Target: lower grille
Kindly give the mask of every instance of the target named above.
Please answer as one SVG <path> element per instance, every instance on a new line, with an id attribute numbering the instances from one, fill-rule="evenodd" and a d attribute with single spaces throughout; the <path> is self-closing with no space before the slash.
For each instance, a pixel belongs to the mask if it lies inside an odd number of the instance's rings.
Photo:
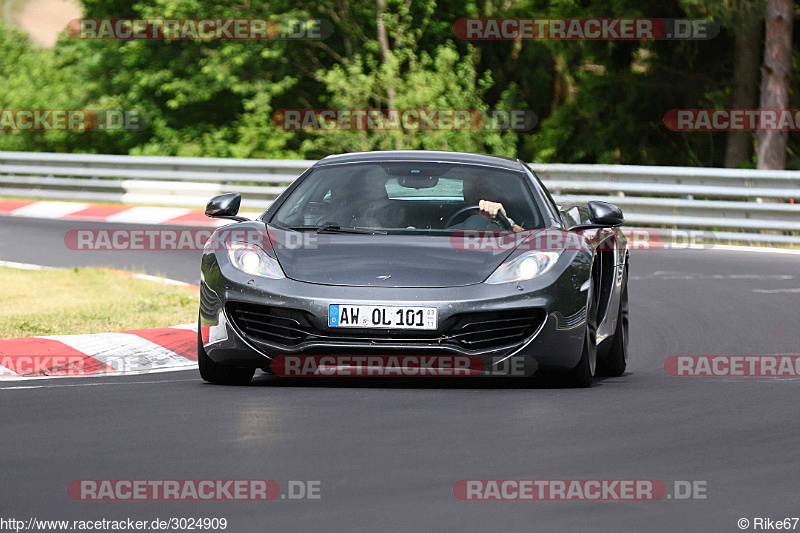
<path id="1" fill-rule="evenodd" d="M 310 314 L 304 311 L 236 302 L 229 302 L 226 307 L 229 317 L 236 327 L 249 338 L 289 347 L 296 346 L 307 339 L 311 329 Z"/>
<path id="2" fill-rule="evenodd" d="M 542 321 L 544 314 L 541 310 L 526 310 L 522 312 L 516 311 L 492 313 L 473 313 L 457 316 L 457 323 L 448 334 L 449 338 L 472 350 L 483 349 L 510 344 L 521 344 L 534 333 Z M 538 311 L 538 313 L 531 313 L 531 311 Z"/>
<path id="3" fill-rule="evenodd" d="M 540 308 L 459 314 L 445 320 L 436 331 L 371 329 L 329 328 L 322 318 L 302 310 L 239 302 L 228 302 L 226 306 L 227 315 L 233 324 L 248 340 L 294 351 L 304 351 L 312 344 L 346 345 L 360 347 L 374 352 L 389 345 L 410 349 L 440 349 L 458 352 L 470 352 L 491 351 L 518 347 L 535 333 L 544 320 L 545 312 Z M 325 353 L 333 353 L 333 349 L 324 349 Z"/>

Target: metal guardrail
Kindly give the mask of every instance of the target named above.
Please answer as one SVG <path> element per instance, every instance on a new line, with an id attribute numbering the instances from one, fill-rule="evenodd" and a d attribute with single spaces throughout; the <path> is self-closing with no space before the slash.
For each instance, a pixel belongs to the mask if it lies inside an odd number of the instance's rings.
<path id="1" fill-rule="evenodd" d="M 629 223 L 638 226 L 713 229 L 721 239 L 779 243 L 800 243 L 800 224 L 800 204 L 791 203 L 800 199 L 800 172 L 707 168 L 604 165 L 554 165 L 531 165 L 559 202 L 584 201 L 595 199 L 611 201 L 622 208 Z M 0 152 L 0 196 L 203 207 L 212 195 L 235 191 L 243 193 L 243 209 L 262 210 L 289 184 L 315 161 L 131 156 L 13 152 Z"/>

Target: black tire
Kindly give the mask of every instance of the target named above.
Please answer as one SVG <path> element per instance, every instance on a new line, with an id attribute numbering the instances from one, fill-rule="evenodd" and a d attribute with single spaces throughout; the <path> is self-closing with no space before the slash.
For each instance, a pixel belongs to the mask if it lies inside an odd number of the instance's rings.
<path id="1" fill-rule="evenodd" d="M 198 343 L 197 347 L 198 363 L 200 374 L 203 380 L 211 383 L 225 385 L 245 385 L 249 383 L 254 375 L 256 369 L 250 368 L 240 368 L 223 365 L 216 363 L 210 359 L 204 349 L 200 330 L 200 326 L 198 323 Z"/>
<path id="2" fill-rule="evenodd" d="M 595 279 L 594 274 L 591 279 L 588 294 L 589 301 L 587 305 L 586 328 L 581 359 L 575 368 L 568 372 L 565 376 L 565 382 L 567 386 L 578 388 L 586 388 L 591 386 L 595 373 L 597 361 L 597 346 L 596 342 L 597 322 L 597 300 Z"/>
<path id="3" fill-rule="evenodd" d="M 628 267 L 626 264 L 623 280 L 617 324 L 612 343 L 606 357 L 598 361 L 598 374 L 603 376 L 618 377 L 623 375 L 626 369 L 628 354 L 629 326 L 628 295 Z"/>

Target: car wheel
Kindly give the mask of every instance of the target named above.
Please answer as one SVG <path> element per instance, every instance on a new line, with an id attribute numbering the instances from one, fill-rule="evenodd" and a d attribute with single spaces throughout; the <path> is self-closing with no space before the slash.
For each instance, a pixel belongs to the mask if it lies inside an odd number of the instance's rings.
<path id="1" fill-rule="evenodd" d="M 242 368 L 232 367 L 215 363 L 207 354 L 203 346 L 202 338 L 200 330 L 200 326 L 198 323 L 198 343 L 197 347 L 198 359 L 198 366 L 202 379 L 210 383 L 228 385 L 245 385 L 250 382 L 255 372 L 255 369 Z"/>
<path id="2" fill-rule="evenodd" d="M 629 324 L 628 297 L 628 268 L 626 264 L 623 280 L 617 324 L 612 343 L 606 357 L 598 362 L 598 371 L 601 375 L 615 377 L 622 376 L 626 369 L 628 354 Z"/>
<path id="3" fill-rule="evenodd" d="M 566 375 L 566 383 L 570 386 L 577 388 L 585 388 L 591 386 L 595 373 L 597 361 L 597 346 L 596 342 L 597 322 L 597 299 L 595 293 L 595 279 L 592 275 L 588 292 L 587 314 L 585 323 L 586 327 L 581 358 L 577 366 Z"/>

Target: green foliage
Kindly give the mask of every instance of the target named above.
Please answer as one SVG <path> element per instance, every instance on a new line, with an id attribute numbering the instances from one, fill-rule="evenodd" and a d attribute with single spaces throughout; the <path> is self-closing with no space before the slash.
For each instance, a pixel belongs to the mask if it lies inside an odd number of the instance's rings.
<path id="1" fill-rule="evenodd" d="M 38 50 L 29 43 L 25 35 L 6 26 L 0 21 L 0 95 L 0 109 L 81 109 L 85 101 L 82 94 L 80 77 L 58 50 Z M 73 133 L 62 131 L 0 131 L 0 149 L 6 150 L 59 151 L 59 147 L 69 143 L 76 136 L 87 135 L 83 133 Z"/>
<path id="2" fill-rule="evenodd" d="M 327 72 L 321 71 L 317 74 L 332 95 L 330 105 L 337 109 L 386 109 L 388 102 L 385 89 L 390 70 L 393 85 L 397 93 L 391 109 L 452 110 L 476 110 L 484 112 L 489 108 L 481 99 L 487 88 L 493 84 L 488 71 L 479 77 L 475 69 L 473 52 L 462 58 L 451 43 L 437 48 L 433 57 L 424 52 L 418 57 L 406 57 L 406 66 L 395 59 L 389 67 L 379 64 L 372 58 L 365 59 L 358 55 L 351 65 L 337 65 Z M 319 154 L 382 149 L 422 149 L 482 152 L 511 156 L 515 154 L 516 133 L 511 131 L 459 130 L 442 129 L 431 131 L 326 131 L 316 133 L 303 144 L 303 153 Z"/>
<path id="3" fill-rule="evenodd" d="M 82 0 L 86 17 L 186 18 L 263 17 L 325 18 L 333 22 L 336 31 L 326 40 L 216 41 L 137 41 L 81 40 L 62 35 L 54 49 L 40 49 L 28 43 L 24 35 L 0 25 L 0 109 L 136 109 L 150 117 L 149 127 L 141 131 L 46 132 L 0 131 L 0 150 L 15 150 L 254 158 L 315 158 L 342 151 L 411 148 L 473 151 L 517 157 L 528 161 L 722 166 L 725 133 L 678 133 L 668 130 L 662 120 L 668 109 L 722 107 L 730 105 L 733 70 L 733 31 L 757 17 L 763 0 L 664 0 L 655 7 L 651 0 L 512 0 L 500 3 L 471 0 L 387 0 L 383 19 L 389 43 L 384 53 L 378 39 L 377 3 L 346 0 L 235 0 L 228 2 L 209 0 Z M 723 24 L 721 36 L 709 41 L 463 41 L 454 37 L 453 21 L 468 17 L 709 17 Z M 277 109 L 352 109 L 530 109 L 539 117 L 539 125 L 531 132 L 479 130 L 459 131 L 282 131 L 270 121 Z M 795 132 L 790 137 L 790 166 L 800 167 L 800 140 Z M 800 40 L 796 38 L 792 87 L 797 87 Z M 791 93 L 792 108 L 800 107 L 797 93 Z"/>

